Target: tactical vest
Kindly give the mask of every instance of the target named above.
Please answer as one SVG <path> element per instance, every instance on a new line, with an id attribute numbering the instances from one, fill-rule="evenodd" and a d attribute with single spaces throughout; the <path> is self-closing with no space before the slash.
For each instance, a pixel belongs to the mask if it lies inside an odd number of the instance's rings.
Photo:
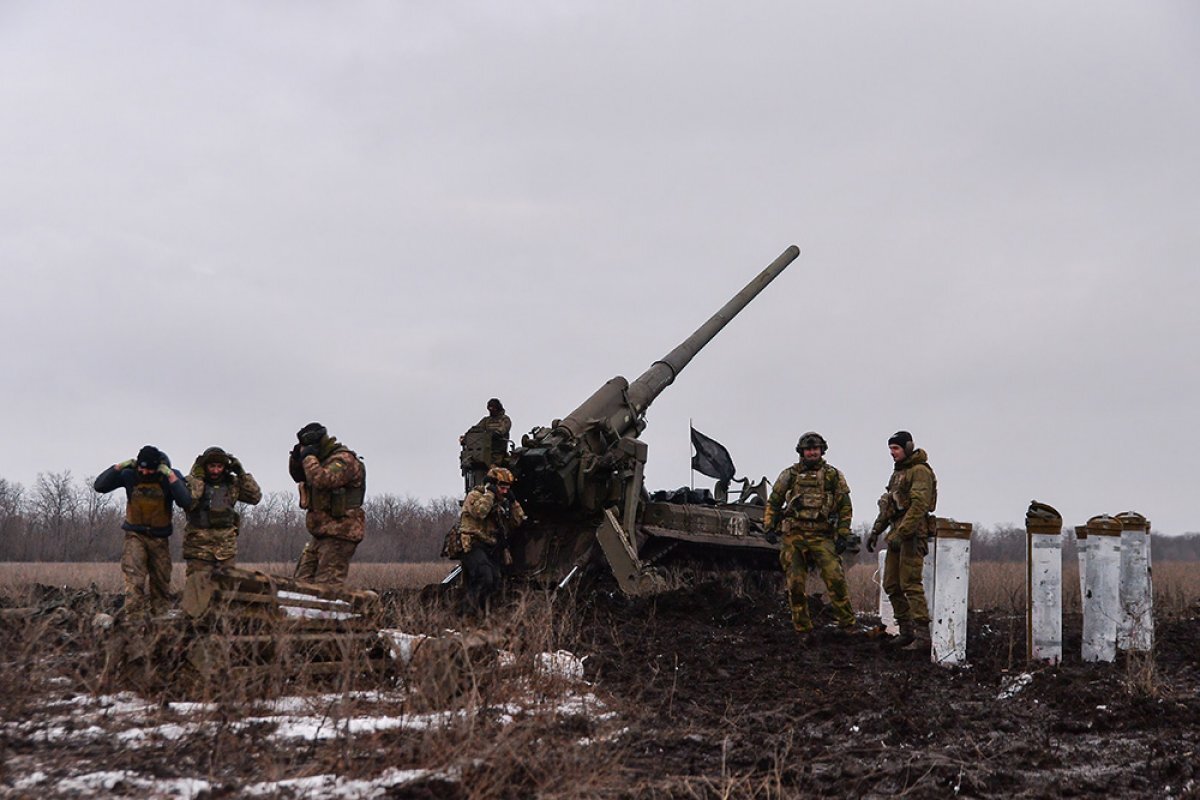
<path id="1" fill-rule="evenodd" d="M 802 530 L 811 531 L 832 529 L 831 517 L 836 503 L 835 491 L 837 486 L 836 471 L 827 464 L 822 464 L 820 468 L 813 470 L 805 470 L 793 469 L 792 481 L 785 497 L 785 517 L 793 521 L 795 526 Z"/>
<path id="2" fill-rule="evenodd" d="M 928 511 L 931 515 L 936 509 L 937 495 L 937 482 L 936 475 L 928 464 L 917 464 L 905 469 L 894 472 L 889 484 L 888 492 L 891 496 L 892 502 L 896 511 L 896 518 L 901 517 L 911 503 L 912 472 L 919 467 L 924 467 L 930 471 L 932 482 L 932 494 Z"/>
<path id="3" fill-rule="evenodd" d="M 336 520 L 345 517 L 348 511 L 362 507 L 365 500 L 365 465 L 355 452 L 343 447 L 333 451 L 326 459 L 343 452 L 348 453 L 357 460 L 362 471 L 362 477 L 358 484 L 334 489 L 319 489 L 308 486 L 308 510 L 327 513 Z"/>
<path id="4" fill-rule="evenodd" d="M 190 525 L 199 529 L 223 529 L 236 528 L 241 520 L 234 508 L 237 499 L 234 485 L 230 481 L 213 485 L 206 482 L 203 493 L 192 509 L 187 512 L 187 518 Z"/>
<path id="5" fill-rule="evenodd" d="M 126 513 L 126 522 L 130 529 L 140 532 L 147 532 L 157 529 L 169 529 L 172 524 L 171 498 L 166 489 L 164 480 L 156 475 L 150 480 L 136 482 L 129 488 Z"/>

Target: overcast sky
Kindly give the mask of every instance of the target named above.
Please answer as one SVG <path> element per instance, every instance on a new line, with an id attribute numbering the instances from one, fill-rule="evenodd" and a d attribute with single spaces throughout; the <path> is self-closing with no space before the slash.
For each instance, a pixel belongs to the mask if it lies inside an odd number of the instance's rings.
<path id="1" fill-rule="evenodd" d="M 1096 513 L 1140 510 L 1163 532 L 1200 531 L 1197 342 L 1200 337 L 1200 6 L 1193 2 L 818 3 L 638 2 L 45 3 L 0 1 L 0 270 L 4 432 L 0 476 L 30 486 L 42 470 L 88 476 L 154 442 L 182 468 L 210 444 L 236 453 L 267 489 L 291 489 L 285 458 L 301 425 L 316 419 L 367 459 L 370 490 L 430 498 L 461 493 L 457 438 L 499 395 L 520 433 L 565 415 L 613 375 L 632 379 L 683 339 L 791 243 L 802 255 L 693 362 L 649 410 L 649 488 L 676 487 L 690 482 L 688 421 L 729 447 L 741 475 L 773 477 L 793 460 L 798 434 L 818 429 L 851 484 L 857 522 L 870 521 L 891 468 L 885 441 L 897 428 L 909 428 L 939 474 L 940 514 L 985 524 L 1019 523 L 1031 498 L 1057 506 L 1072 525 Z"/>

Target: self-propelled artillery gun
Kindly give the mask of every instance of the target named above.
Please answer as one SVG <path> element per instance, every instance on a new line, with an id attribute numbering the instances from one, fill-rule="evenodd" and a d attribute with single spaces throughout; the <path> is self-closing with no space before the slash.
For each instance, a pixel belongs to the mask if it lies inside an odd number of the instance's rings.
<path id="1" fill-rule="evenodd" d="M 648 446 L 638 438 L 646 427 L 645 411 L 708 342 L 799 255 L 798 247 L 790 246 L 691 335 L 631 382 L 620 376 L 610 379 L 567 416 L 526 434 L 508 460 L 517 480 L 513 490 L 529 517 L 528 523 L 508 533 L 512 563 L 505 569 L 510 578 L 550 586 L 564 586 L 582 576 L 611 570 L 623 592 L 631 594 L 651 593 L 661 587 L 660 568 L 681 562 L 743 567 L 776 568 L 777 547 L 767 542 L 762 533 L 762 500 L 711 505 L 652 502 L 643 484 Z M 741 501 L 754 500 L 744 492 Z"/>

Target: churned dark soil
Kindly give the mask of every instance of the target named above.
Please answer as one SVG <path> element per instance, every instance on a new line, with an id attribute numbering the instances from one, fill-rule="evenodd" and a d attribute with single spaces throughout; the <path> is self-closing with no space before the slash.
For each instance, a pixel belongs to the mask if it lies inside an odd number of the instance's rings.
<path id="1" fill-rule="evenodd" d="M 1061 666 L 1030 667 L 1025 663 L 1024 618 L 981 612 L 970 614 L 967 666 L 942 668 L 913 653 L 893 653 L 874 637 L 843 638 L 828 628 L 805 643 L 793 633 L 782 596 L 738 596 L 715 583 L 647 599 L 600 596 L 591 606 L 584 634 L 595 679 L 607 691 L 626 700 L 626 765 L 632 775 L 631 794 L 649 797 L 905 796 L 910 797 L 1200 797 L 1200 613 L 1159 621 L 1155 655 L 1121 658 L 1114 664 L 1084 664 L 1079 660 L 1079 618 L 1067 620 L 1066 658 Z"/>

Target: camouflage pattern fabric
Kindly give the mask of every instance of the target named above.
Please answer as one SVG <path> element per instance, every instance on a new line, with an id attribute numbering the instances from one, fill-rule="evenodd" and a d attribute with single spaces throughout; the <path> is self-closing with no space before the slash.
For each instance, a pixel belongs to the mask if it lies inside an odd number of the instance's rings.
<path id="1" fill-rule="evenodd" d="M 135 532 L 127 532 L 124 541 L 121 564 L 125 588 L 125 612 L 130 619 L 138 619 L 165 612 L 170 604 L 171 559 L 168 539 Z"/>
<path id="2" fill-rule="evenodd" d="M 481 545 L 491 546 L 497 543 L 497 535 L 501 527 L 514 528 L 523 523 L 526 517 L 522 507 L 515 499 L 510 500 L 507 510 L 497 502 L 497 495 L 486 485 L 476 487 L 469 492 L 464 500 L 460 517 L 459 529 L 463 551 L 469 553 L 473 547 Z"/>
<path id="3" fill-rule="evenodd" d="M 887 536 L 887 542 L 928 535 L 930 522 L 929 515 L 936 510 L 937 494 L 936 478 L 924 450 L 918 449 L 911 455 L 896 463 L 885 493 L 879 500 L 880 511 L 872 530 L 881 531 L 890 524 L 891 530 Z"/>
<path id="4" fill-rule="evenodd" d="M 188 575 L 194 571 L 193 561 L 213 562 L 232 567 L 237 551 L 237 539 L 239 531 L 237 526 L 203 528 L 196 525 L 190 516 L 185 528 L 183 543 L 183 556 L 188 562 Z M 261 501 L 262 495 L 261 489 L 251 474 L 243 474 L 226 483 L 228 490 L 228 502 L 231 506 L 239 502 L 254 505 Z M 192 474 L 187 477 L 187 485 L 194 504 L 202 499 L 206 493 L 212 495 L 214 487 L 201 477 Z"/>
<path id="5" fill-rule="evenodd" d="M 821 459 L 810 467 L 800 462 L 784 470 L 773 485 L 764 514 L 764 527 L 771 530 L 779 522 L 784 532 L 819 532 L 838 537 L 849 536 L 852 517 L 852 507 L 849 487 L 841 471 Z"/>
<path id="6" fill-rule="evenodd" d="M 483 417 L 478 424 L 479 427 L 490 432 L 495 436 L 507 443 L 510 435 L 512 425 L 511 420 L 507 414 L 502 414 L 497 417 L 493 417 L 490 415 Z"/>
<path id="7" fill-rule="evenodd" d="M 360 459 L 352 452 L 343 448 L 320 460 L 315 456 L 307 456 L 303 462 L 306 486 L 311 494 L 349 487 L 361 486 L 365 479 L 365 470 Z M 306 516 L 306 529 L 316 538 L 329 537 L 357 544 L 364 538 L 366 517 L 362 507 L 347 508 L 344 517 L 335 517 L 327 511 L 308 508 Z"/>
<path id="8" fill-rule="evenodd" d="M 818 569 L 828 591 L 831 606 L 838 626 L 848 628 L 855 625 L 855 618 L 848 596 L 848 589 L 841 560 L 836 552 L 833 539 L 824 534 L 799 532 L 785 534 L 781 541 L 780 562 L 784 572 L 794 629 L 803 632 L 812 631 L 813 625 L 809 614 L 806 590 L 806 582 L 810 565 Z"/>
<path id="9" fill-rule="evenodd" d="M 928 624 L 930 619 L 922 580 L 923 576 L 924 556 L 927 551 L 927 541 L 922 533 L 905 539 L 889 541 L 886 553 L 883 587 L 891 603 L 897 622 L 910 621 L 917 624 Z"/>
<path id="10" fill-rule="evenodd" d="M 351 560 L 358 545 L 356 541 L 328 537 L 312 538 L 302 552 L 297 565 L 294 577 L 307 582 L 335 586 L 340 586 L 346 582 Z"/>

